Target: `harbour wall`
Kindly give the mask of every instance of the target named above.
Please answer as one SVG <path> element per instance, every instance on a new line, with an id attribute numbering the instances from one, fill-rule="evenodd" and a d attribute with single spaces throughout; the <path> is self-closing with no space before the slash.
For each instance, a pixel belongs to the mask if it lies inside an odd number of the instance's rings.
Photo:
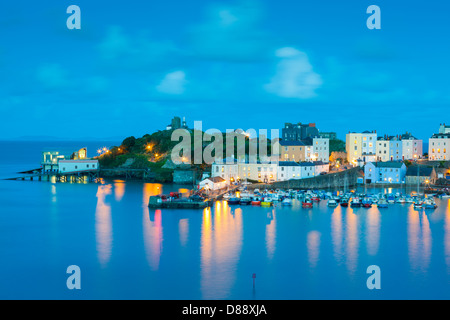
<path id="1" fill-rule="evenodd" d="M 310 178 L 300 179 L 294 179 L 286 181 L 278 181 L 271 184 L 256 184 L 247 186 L 250 189 L 313 189 L 344 188 L 348 188 L 357 185 L 358 178 L 363 177 L 363 171 L 359 168 L 354 168 L 336 173 L 331 173 L 324 175 L 314 177 Z"/>

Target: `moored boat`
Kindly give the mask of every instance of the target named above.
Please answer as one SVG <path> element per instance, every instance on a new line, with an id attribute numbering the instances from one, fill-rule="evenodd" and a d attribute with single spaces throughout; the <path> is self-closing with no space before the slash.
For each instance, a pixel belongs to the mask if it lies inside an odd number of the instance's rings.
<path id="1" fill-rule="evenodd" d="M 338 202 L 334 199 L 330 199 L 329 201 L 328 199 L 327 206 L 330 207 L 336 207 L 338 206 Z"/>
<path id="2" fill-rule="evenodd" d="M 228 199 L 227 200 L 227 201 L 229 205 L 232 204 L 230 205 L 236 204 L 240 204 L 240 198 L 233 196 Z"/>
<path id="3" fill-rule="evenodd" d="M 380 208 L 388 208 L 388 203 L 386 199 L 382 198 L 377 202 L 377 207 Z"/>
<path id="4" fill-rule="evenodd" d="M 312 208 L 313 204 L 313 202 L 311 198 L 305 198 L 302 202 L 302 207 L 305 208 Z"/>

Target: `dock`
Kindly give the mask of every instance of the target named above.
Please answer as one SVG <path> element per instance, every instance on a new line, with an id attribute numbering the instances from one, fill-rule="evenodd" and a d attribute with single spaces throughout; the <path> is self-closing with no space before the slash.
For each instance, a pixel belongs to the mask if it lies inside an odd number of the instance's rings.
<path id="1" fill-rule="evenodd" d="M 201 201 L 191 201 L 188 199 L 179 199 L 162 201 L 162 199 L 158 196 L 150 196 L 149 203 L 149 208 L 157 208 L 180 209 L 201 209 L 212 206 L 213 201 L 209 200 Z"/>

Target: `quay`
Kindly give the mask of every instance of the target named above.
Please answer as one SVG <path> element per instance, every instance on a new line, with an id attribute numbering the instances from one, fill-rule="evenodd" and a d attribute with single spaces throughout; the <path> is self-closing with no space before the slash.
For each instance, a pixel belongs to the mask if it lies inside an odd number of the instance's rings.
<path id="1" fill-rule="evenodd" d="M 68 172 L 46 172 L 39 169 L 35 170 L 20 172 L 21 176 L 12 178 L 8 178 L 4 180 L 14 180 L 23 181 L 27 180 L 31 181 L 35 180 L 40 181 L 65 182 L 93 182 L 97 181 L 99 177 L 97 169 L 85 170 L 74 171 Z"/>
<path id="2" fill-rule="evenodd" d="M 214 202 L 210 200 L 200 201 L 191 201 L 187 199 L 180 199 L 168 201 L 162 201 L 160 196 L 150 196 L 149 205 L 147 205 L 151 208 L 156 208 L 179 209 L 202 209 L 207 207 L 211 207 Z"/>
<path id="3" fill-rule="evenodd" d="M 187 198 L 182 199 L 178 199 L 162 200 L 161 196 L 150 196 L 149 201 L 148 207 L 153 208 L 183 209 L 202 209 L 213 205 L 214 201 L 222 199 L 224 194 L 231 192 L 236 190 L 239 186 L 234 186 L 225 188 L 219 190 L 209 191 L 208 194 L 203 194 L 205 197 L 203 201 L 199 200 L 194 200 Z"/>

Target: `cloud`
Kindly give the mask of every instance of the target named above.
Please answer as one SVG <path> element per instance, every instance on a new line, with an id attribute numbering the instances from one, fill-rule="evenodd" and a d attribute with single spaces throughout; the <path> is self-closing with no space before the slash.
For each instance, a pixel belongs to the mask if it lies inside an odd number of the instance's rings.
<path id="1" fill-rule="evenodd" d="M 36 75 L 37 79 L 44 88 L 49 89 L 58 89 L 64 87 L 69 83 L 65 70 L 58 64 L 46 64 L 38 67 Z"/>
<path id="2" fill-rule="evenodd" d="M 187 84 L 185 72 L 183 71 L 176 71 L 166 74 L 165 76 L 158 86 L 156 88 L 159 92 L 168 94 L 179 95 L 184 93 L 185 89 L 185 85 Z"/>
<path id="3" fill-rule="evenodd" d="M 192 48 L 195 56 L 205 59 L 242 62 L 255 61 L 267 58 L 271 48 L 269 44 L 271 39 L 268 33 L 264 30 L 260 24 L 262 13 L 261 7 L 258 3 L 251 1 L 242 1 L 238 4 L 233 6 L 225 5 L 217 5 L 211 6 L 207 12 L 205 21 L 189 29 L 192 42 Z"/>
<path id="4" fill-rule="evenodd" d="M 152 39 L 149 35 L 142 33 L 130 35 L 125 33 L 120 27 L 112 26 L 107 31 L 107 33 L 98 46 L 100 57 L 105 65 L 115 68 L 129 69 L 136 70 L 160 70 L 169 64 L 181 60 L 182 53 L 171 41 L 159 41 Z"/>
<path id="5" fill-rule="evenodd" d="M 313 71 L 313 68 L 309 61 L 308 56 L 303 52 L 291 47 L 285 47 L 279 49 L 275 52 L 275 56 L 279 59 L 276 72 L 270 83 L 267 84 L 263 87 L 269 92 L 285 98 L 309 99 L 316 96 L 316 89 L 320 88 L 322 84 L 322 80 L 320 75 Z"/>

